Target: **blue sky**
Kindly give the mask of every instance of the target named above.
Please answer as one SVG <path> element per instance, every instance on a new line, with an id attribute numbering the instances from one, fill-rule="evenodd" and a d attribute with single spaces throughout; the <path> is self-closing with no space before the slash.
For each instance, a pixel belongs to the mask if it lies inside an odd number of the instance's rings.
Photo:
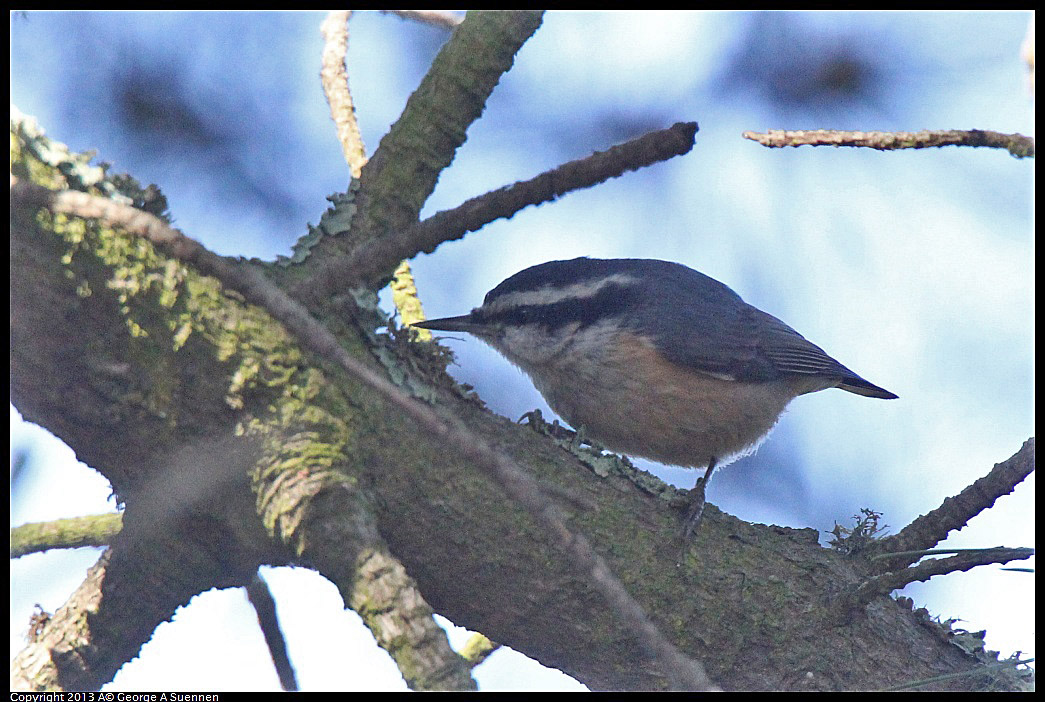
<path id="1" fill-rule="evenodd" d="M 710 485 L 709 501 L 746 520 L 828 530 L 868 506 L 882 512 L 894 532 L 1012 455 L 1033 432 L 1033 161 L 1019 161 L 998 150 L 949 148 L 902 152 L 823 148 L 770 150 L 739 137 L 744 130 L 833 128 L 899 130 L 974 128 L 1033 134 L 1033 104 L 1019 50 L 1030 13 L 804 13 L 590 12 L 550 13 L 501 83 L 425 208 L 424 215 L 677 121 L 698 121 L 701 127 L 693 152 L 490 225 L 412 262 L 428 316 L 465 314 L 499 281 L 534 263 L 577 256 L 658 258 L 682 262 L 728 284 L 749 302 L 781 318 L 862 376 L 901 396 L 887 403 L 832 390 L 797 399 L 758 452 L 720 471 Z M 349 178 L 318 81 L 321 13 L 34 13 L 12 19 L 12 103 L 76 150 L 94 149 L 117 170 L 163 187 L 178 227 L 220 253 L 269 258 L 285 253 Z M 273 689 L 278 685 L 243 593 L 207 592 L 182 609 L 118 675 L 111 689 Z M 297 568 L 268 572 L 303 689 L 403 689 L 397 670 L 322 578 Z M 349 74 L 363 137 L 371 154 L 446 37 L 445 31 L 373 13 L 357 13 L 350 26 Z M 989 648 L 1033 652 L 1033 576 L 988 567 L 910 587 L 904 592 L 942 618 L 959 617 L 969 630 L 987 629 Z M 100 476 L 14 419 L 13 446 L 32 446 L 30 470 L 12 498 L 12 524 L 113 510 Z M 98 553 L 83 550 L 28 556 L 12 563 L 12 656 L 17 651 L 33 604 L 60 607 Z M 448 342 L 459 356 L 453 375 L 474 386 L 494 411 L 513 418 L 545 403 L 524 375 L 479 342 L 464 336 Z M 946 543 L 955 546 L 1033 546 L 1033 477 Z M 578 689 L 577 682 L 504 650 L 476 670 L 481 689 Z M 337 616 L 354 632 L 355 650 L 332 653 L 322 638 Z M 641 463 L 676 485 L 692 486 L 693 472 Z"/>

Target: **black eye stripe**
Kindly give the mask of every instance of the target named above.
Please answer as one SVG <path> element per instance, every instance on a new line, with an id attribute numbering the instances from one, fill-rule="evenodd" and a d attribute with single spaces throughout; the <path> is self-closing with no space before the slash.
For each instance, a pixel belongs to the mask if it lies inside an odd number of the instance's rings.
<path id="1" fill-rule="evenodd" d="M 535 324 L 551 330 L 578 322 L 583 327 L 616 316 L 631 305 L 636 291 L 633 285 L 609 284 L 604 286 L 593 295 L 564 299 L 548 303 L 523 304 L 500 309 L 486 307 L 497 299 L 487 300 L 483 307 L 474 312 L 478 321 L 509 325 L 520 325 Z"/>

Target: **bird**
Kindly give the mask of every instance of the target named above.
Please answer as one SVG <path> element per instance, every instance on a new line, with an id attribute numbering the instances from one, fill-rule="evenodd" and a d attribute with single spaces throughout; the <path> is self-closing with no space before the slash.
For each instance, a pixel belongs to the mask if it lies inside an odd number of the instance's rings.
<path id="1" fill-rule="evenodd" d="M 691 538 L 703 515 L 707 483 L 716 468 L 754 451 L 769 433 L 792 398 L 833 387 L 871 398 L 896 399 L 897 395 L 862 378 L 779 319 L 747 303 L 727 285 L 682 264 L 654 259 L 603 259 L 583 257 L 542 263 L 522 270 L 494 287 L 471 313 L 413 323 L 414 328 L 469 333 L 491 346 L 528 375 L 549 406 L 578 432 L 609 449 L 666 464 L 706 470 L 693 487 L 682 533 L 684 542 Z"/>

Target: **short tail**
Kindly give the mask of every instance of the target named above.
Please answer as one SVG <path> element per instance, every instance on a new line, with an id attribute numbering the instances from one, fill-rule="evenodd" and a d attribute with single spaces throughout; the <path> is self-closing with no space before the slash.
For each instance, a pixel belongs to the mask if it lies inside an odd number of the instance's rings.
<path id="1" fill-rule="evenodd" d="M 854 374 L 854 377 L 845 377 L 837 387 L 850 392 L 864 396 L 882 399 L 898 399 L 897 395 L 867 381 Z"/>

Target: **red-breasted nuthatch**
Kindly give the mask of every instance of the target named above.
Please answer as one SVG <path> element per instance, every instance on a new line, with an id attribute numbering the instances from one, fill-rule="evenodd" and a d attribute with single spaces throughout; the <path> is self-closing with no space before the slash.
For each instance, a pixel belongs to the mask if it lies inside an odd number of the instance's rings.
<path id="1" fill-rule="evenodd" d="M 467 332 L 483 340 L 528 374 L 549 405 L 578 431 L 611 449 L 673 465 L 707 469 L 704 478 L 698 480 L 686 523 L 687 539 L 702 515 L 706 484 L 716 466 L 752 452 L 770 431 L 789 402 L 799 395 L 834 387 L 869 397 L 893 399 L 898 396 L 861 378 L 783 322 L 745 302 L 726 285 L 680 264 L 657 260 L 578 258 L 535 265 L 510 277 L 487 294 L 482 305 L 466 315 L 426 321 L 413 325 L 434 330 Z"/>

